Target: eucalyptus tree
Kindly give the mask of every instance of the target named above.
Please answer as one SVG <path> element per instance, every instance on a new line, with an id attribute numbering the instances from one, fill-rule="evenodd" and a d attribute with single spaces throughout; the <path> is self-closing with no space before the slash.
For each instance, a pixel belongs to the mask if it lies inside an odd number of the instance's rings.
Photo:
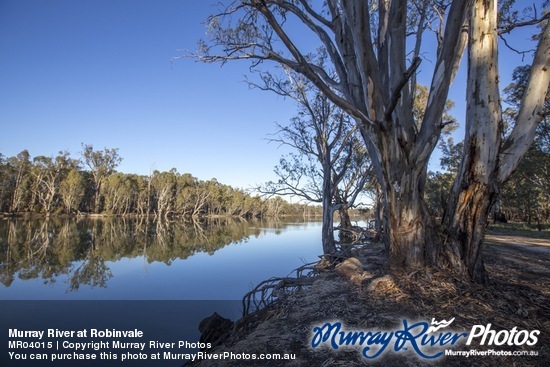
<path id="1" fill-rule="evenodd" d="M 78 167 L 78 163 L 69 157 L 69 152 L 60 152 L 55 158 L 43 156 L 38 156 L 33 159 L 32 173 L 34 177 L 34 193 L 40 204 L 45 214 L 48 215 L 52 212 L 53 206 L 58 199 L 59 187 L 69 169 Z"/>
<path id="2" fill-rule="evenodd" d="M 174 211 L 175 198 L 177 181 L 177 172 L 174 168 L 167 172 L 159 172 L 155 170 L 151 180 L 154 193 L 158 218 L 166 217 Z"/>
<path id="3" fill-rule="evenodd" d="M 497 2 L 493 0 L 485 2 L 475 1 L 470 11 L 468 45 L 467 107 L 464 145 L 461 164 L 450 197 L 446 223 L 449 240 L 445 243 L 447 258 L 453 267 L 465 269 L 474 279 L 481 281 L 486 277 L 481 255 L 481 251 L 489 212 L 495 201 L 502 186 L 516 169 L 522 157 L 533 142 L 537 127 L 543 118 L 543 113 L 550 80 L 550 26 L 547 21 L 540 36 L 531 67 L 529 78 L 515 119 L 508 135 L 502 136 L 502 107 L 499 88 Z"/>
<path id="4" fill-rule="evenodd" d="M 515 169 L 520 158 L 532 142 L 550 79 L 548 69 L 550 53 L 549 26 L 544 27 L 532 64 L 528 86 L 512 132 L 502 143 L 499 128 L 501 117 L 498 78 L 498 12 L 496 0 L 413 1 L 401 0 L 387 1 L 329 0 L 325 2 L 270 0 L 232 1 L 222 13 L 210 18 L 209 40 L 203 43 L 196 57 L 205 62 L 224 62 L 237 59 L 250 59 L 256 68 L 268 61 L 283 65 L 305 76 L 336 105 L 354 117 L 362 136 L 380 186 L 384 204 L 385 238 L 388 246 L 390 267 L 395 270 L 421 267 L 426 265 L 447 266 L 463 276 L 483 282 L 485 274 L 480 254 L 488 211 L 501 185 Z M 423 197 L 428 162 L 446 123 L 443 117 L 449 89 L 459 67 L 466 44 L 468 44 L 467 107 L 465 148 L 445 220 L 447 240 L 441 243 Z M 414 123 L 413 102 L 426 29 L 434 30 L 438 42 L 432 71 L 422 68 L 422 72 L 432 74 L 426 110 L 420 124 Z M 322 48 L 327 57 L 326 67 L 319 67 L 311 44 Z M 506 23 L 506 32 L 514 27 Z"/>
<path id="5" fill-rule="evenodd" d="M 203 216 L 208 213 L 208 201 L 212 194 L 207 185 L 203 182 L 199 181 L 196 186 L 195 186 L 190 190 L 191 194 L 191 203 L 192 207 L 191 212 L 191 216 L 195 218 Z"/>
<path id="6" fill-rule="evenodd" d="M 516 171 L 512 176 L 506 187 L 515 187 L 519 194 L 527 198 L 523 204 L 528 204 L 527 216 L 528 222 L 533 219 L 532 211 L 534 216 L 539 223 L 542 221 L 548 221 L 550 217 L 550 144 L 550 122 L 547 117 L 539 126 L 535 139 L 535 143 L 532 145 L 524 156 Z"/>
<path id="7" fill-rule="evenodd" d="M 536 129 L 534 141 L 525 155 L 522 159 L 521 164 L 518 168 L 517 174 L 522 176 L 526 179 L 528 183 L 542 192 L 547 198 L 550 197 L 550 94 L 547 94 L 542 114 L 543 119 Z M 521 105 L 521 97 L 525 93 L 525 89 L 528 81 L 529 67 L 523 66 L 515 69 L 513 76 L 513 82 L 505 89 L 506 101 L 511 107 L 505 110 L 509 117 L 513 118 L 517 118 L 517 114 Z"/>
<path id="8" fill-rule="evenodd" d="M 175 206 L 176 212 L 182 215 L 195 218 L 205 215 L 208 210 L 208 201 L 212 193 L 208 189 L 207 184 L 188 173 L 186 173 L 177 176 L 177 180 Z"/>
<path id="9" fill-rule="evenodd" d="M 101 188 L 106 177 L 115 172 L 115 170 L 122 160 L 118 153 L 118 149 L 114 148 L 110 149 L 106 148 L 102 150 L 94 150 L 93 145 L 83 144 L 83 150 L 82 154 L 83 160 L 87 167 L 88 167 L 93 178 L 94 186 L 94 210 L 96 213 L 100 213 L 101 195 Z"/>
<path id="10" fill-rule="evenodd" d="M 263 74 L 264 86 L 280 95 L 294 99 L 298 106 L 298 113 L 287 126 L 277 124 L 279 130 L 276 137 L 271 139 L 274 142 L 291 147 L 298 154 L 290 154 L 280 160 L 280 164 L 274 169 L 279 181 L 268 183 L 259 189 L 261 193 L 296 196 L 310 202 L 321 203 L 323 209 L 322 240 L 323 252 L 327 255 L 336 251 L 333 218 L 335 210 L 344 210 L 343 218 L 347 218 L 347 209 L 352 206 L 363 188 L 365 181 L 369 176 L 364 173 L 371 167 L 367 155 L 361 153 L 357 141 L 358 137 L 356 126 L 346 112 L 336 106 L 323 94 L 318 91 L 303 77 L 288 72 L 290 77 L 287 81 L 275 80 L 271 74 Z"/>
<path id="11" fill-rule="evenodd" d="M 77 168 L 73 166 L 68 172 L 59 185 L 59 193 L 68 215 L 75 209 L 78 209 L 78 207 L 85 194 L 85 182 L 84 178 Z"/>
<path id="12" fill-rule="evenodd" d="M 120 215 L 125 215 L 133 212 L 137 205 L 136 203 L 138 195 L 138 181 L 136 175 L 128 174 L 118 172 L 107 176 L 104 182 L 101 193 L 105 199 L 104 206 L 106 210 L 113 214 Z"/>
<path id="13" fill-rule="evenodd" d="M 0 152 L 0 212 L 6 212 L 8 207 L 8 199 L 10 195 L 9 173 L 7 167 L 4 156 Z"/>
<path id="14" fill-rule="evenodd" d="M 192 193 L 194 189 L 198 184 L 198 179 L 189 173 L 185 173 L 178 176 L 177 179 L 175 207 L 176 212 L 181 215 L 186 216 L 192 216 Z"/>
<path id="15" fill-rule="evenodd" d="M 247 195 L 244 191 L 238 190 L 232 190 L 226 193 L 224 204 L 226 214 L 230 216 L 243 216 L 245 208 L 245 200 Z"/>
<path id="16" fill-rule="evenodd" d="M 367 197 L 372 189 L 373 185 L 368 183 L 376 181 L 368 155 L 364 147 L 359 138 L 356 137 L 349 142 L 348 148 L 351 152 L 351 159 L 345 163 L 347 167 L 336 191 L 336 199 L 337 207 L 340 219 L 340 228 L 345 230 L 352 228 L 351 220 L 349 214 L 350 209 L 367 204 L 364 202 L 357 202 L 361 198 Z M 335 167 L 341 167 L 344 162 L 340 162 L 345 158 L 341 157 Z M 341 231 L 340 236 L 345 235 Z"/>
<path id="17" fill-rule="evenodd" d="M 151 197 L 151 185 L 152 173 L 151 176 L 147 176 L 141 175 L 135 177 L 136 183 L 137 194 L 136 195 L 136 208 L 137 214 L 142 215 L 148 216 L 150 211 Z"/>
<path id="18" fill-rule="evenodd" d="M 203 182 L 204 188 L 209 194 L 207 199 L 205 205 L 207 209 L 207 213 L 209 216 L 216 215 L 221 215 L 224 209 L 224 201 L 225 197 L 224 192 L 227 187 L 219 182 L 216 178 L 212 178 L 211 180 Z"/>
<path id="19" fill-rule="evenodd" d="M 17 156 L 6 159 L 6 168 L 10 168 L 8 173 L 11 177 L 10 181 L 11 193 L 11 202 L 9 206 L 9 211 L 13 213 L 20 211 L 24 209 L 28 209 L 31 189 L 30 188 L 32 178 L 31 173 L 31 164 L 29 150 L 22 150 Z"/>

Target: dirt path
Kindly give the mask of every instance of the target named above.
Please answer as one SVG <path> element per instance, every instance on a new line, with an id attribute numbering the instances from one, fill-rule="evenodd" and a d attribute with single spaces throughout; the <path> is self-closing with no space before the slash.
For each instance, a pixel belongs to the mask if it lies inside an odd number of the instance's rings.
<path id="1" fill-rule="evenodd" d="M 507 276 L 510 281 L 514 281 L 518 284 L 522 283 L 529 284 L 545 294 L 550 294 L 550 251 L 550 240 L 533 238 L 514 235 L 491 234 L 486 237 L 486 245 L 484 251 L 484 260 L 489 270 L 493 276 L 497 275 L 504 281 Z"/>
<path id="2" fill-rule="evenodd" d="M 550 247 L 550 240 L 515 235 L 501 234 L 487 234 L 485 243 L 499 243 L 512 246 L 519 245 L 525 245 L 529 248 L 536 247 L 542 251 L 546 251 L 550 249 L 545 249 L 545 247 Z"/>

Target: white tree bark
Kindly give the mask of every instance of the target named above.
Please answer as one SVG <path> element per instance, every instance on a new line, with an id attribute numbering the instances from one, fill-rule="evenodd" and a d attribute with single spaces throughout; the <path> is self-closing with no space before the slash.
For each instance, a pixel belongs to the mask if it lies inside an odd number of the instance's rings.
<path id="1" fill-rule="evenodd" d="M 541 111 L 543 107 L 550 79 L 549 66 L 549 29 L 547 25 L 538 46 L 529 82 L 515 126 L 505 143 L 501 145 L 502 109 L 499 91 L 497 9 L 497 0 L 476 0 L 472 8 L 470 17 L 467 97 L 466 134 L 462 162 L 452 191 L 447 220 L 449 239 L 446 254 L 448 264 L 455 270 L 483 283 L 486 279 L 481 253 L 489 211 L 498 196 L 500 187 L 517 166 L 519 160 L 533 141 L 536 127 L 542 119 Z"/>

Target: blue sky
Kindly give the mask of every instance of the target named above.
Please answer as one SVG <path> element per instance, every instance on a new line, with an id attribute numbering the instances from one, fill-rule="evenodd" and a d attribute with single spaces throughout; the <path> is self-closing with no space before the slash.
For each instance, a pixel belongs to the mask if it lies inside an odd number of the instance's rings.
<path id="1" fill-rule="evenodd" d="M 195 50 L 199 39 L 205 35 L 204 19 L 216 10 L 215 1 L 162 1 L 102 0 L 96 1 L 54 0 L 0 0 L 0 122 L 1 126 L 0 153 L 11 157 L 26 148 L 33 155 L 54 155 L 60 150 L 69 150 L 75 157 L 81 150 L 81 143 L 93 144 L 95 148 L 118 148 L 123 161 L 118 170 L 128 173 L 148 174 L 151 169 L 168 170 L 175 166 L 181 173 L 188 172 L 202 179 L 216 178 L 221 182 L 235 186 L 244 187 L 271 179 L 273 168 L 282 152 L 275 144 L 267 144 L 266 137 L 275 131 L 274 121 L 285 122 L 294 114 L 294 108 L 290 102 L 264 92 L 250 90 L 243 81 L 248 71 L 247 63 L 235 63 L 224 66 L 201 64 L 189 59 L 170 61 L 184 49 Z"/>
<path id="2" fill-rule="evenodd" d="M 198 63 L 190 59 L 170 60 L 181 54 L 180 49 L 196 50 L 198 39 L 205 37 L 204 19 L 216 11 L 216 1 L 166 0 L 158 1 L 126 0 L 0 0 L 0 153 L 10 157 L 27 148 L 32 155 L 54 155 L 60 150 L 68 150 L 76 157 L 81 150 L 81 143 L 93 144 L 95 148 L 118 148 L 123 161 L 118 170 L 128 173 L 148 174 L 151 169 L 168 170 L 175 166 L 181 173 L 188 172 L 201 179 L 217 178 L 222 183 L 245 188 L 274 178 L 273 167 L 285 150 L 267 142 L 268 134 L 275 132 L 274 122 L 285 123 L 295 114 L 293 103 L 268 93 L 250 89 L 243 81 L 249 69 L 246 62 L 229 63 L 223 67 Z M 458 104 L 454 113 L 461 122 L 464 111 L 464 90 L 459 77 L 450 97 Z M 508 76 L 519 59 L 512 54 L 501 79 L 504 86 L 510 82 Z"/>

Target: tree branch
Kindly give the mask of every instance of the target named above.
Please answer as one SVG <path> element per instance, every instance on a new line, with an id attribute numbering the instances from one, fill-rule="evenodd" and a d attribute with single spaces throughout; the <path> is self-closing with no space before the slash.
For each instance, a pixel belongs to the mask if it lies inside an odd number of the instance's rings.
<path id="1" fill-rule="evenodd" d="M 533 141 L 537 127 L 543 117 L 543 109 L 550 82 L 550 22 L 548 22 L 545 27 L 537 48 L 531 69 L 528 83 L 524 93 L 520 109 L 516 119 L 516 123 L 512 131 L 500 149 L 499 156 L 500 165 L 497 179 L 502 183 L 511 175 L 516 168 L 521 157 L 527 150 Z"/>
<path id="2" fill-rule="evenodd" d="M 505 27 L 499 28 L 498 33 L 499 36 L 505 34 L 509 33 L 513 30 L 517 28 L 526 26 L 535 25 L 540 23 L 548 19 L 550 19 L 550 11 L 539 18 L 537 18 L 527 21 L 512 24 Z"/>
<path id="3" fill-rule="evenodd" d="M 439 51 L 433 76 L 427 105 L 423 120 L 412 153 L 412 160 L 421 163 L 427 162 L 432 152 L 436 145 L 441 131 L 439 122 L 443 113 L 448 94 L 449 89 L 457 70 L 464 51 L 467 40 L 467 30 L 466 21 L 469 10 L 473 1 L 471 0 L 461 0 L 452 2 L 445 29 L 444 42 L 440 52 Z"/>
<path id="4" fill-rule="evenodd" d="M 420 66 L 421 60 L 418 56 L 413 61 L 413 62 L 406 71 L 403 75 L 401 80 L 393 91 L 390 99 L 385 109 L 385 116 L 386 120 L 390 120 L 393 112 L 400 98 L 402 89 L 407 85 L 407 83 L 418 68 Z"/>

